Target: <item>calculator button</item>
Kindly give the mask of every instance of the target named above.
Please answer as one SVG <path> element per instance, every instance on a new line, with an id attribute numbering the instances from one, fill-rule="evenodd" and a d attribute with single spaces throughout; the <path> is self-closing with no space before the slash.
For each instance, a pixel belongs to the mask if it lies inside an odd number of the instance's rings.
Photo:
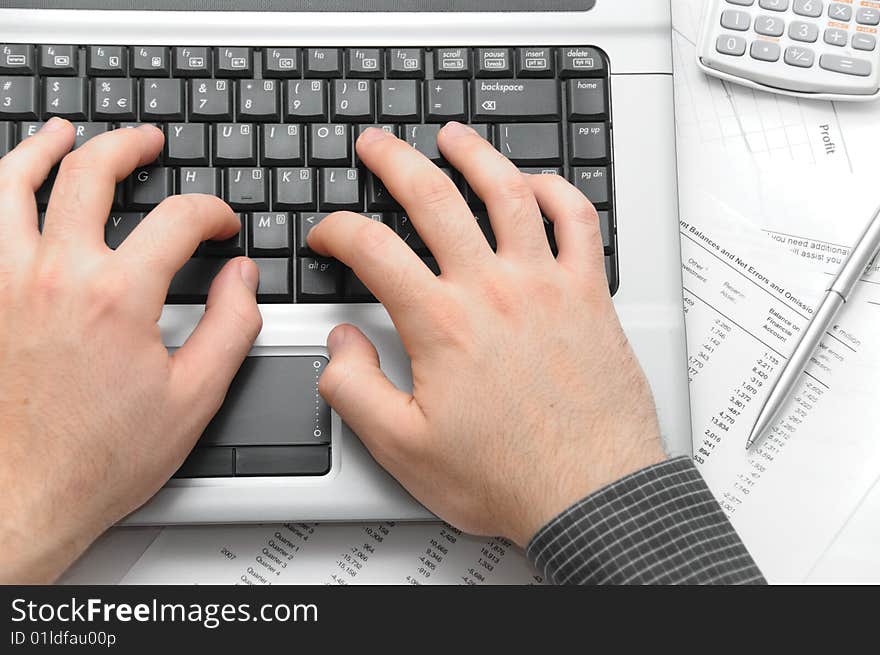
<path id="1" fill-rule="evenodd" d="M 852 36 L 851 46 L 855 49 L 865 51 L 873 51 L 876 47 L 876 39 L 873 35 L 857 34 Z"/>
<path id="2" fill-rule="evenodd" d="M 793 9 L 794 13 L 802 16 L 813 17 L 820 17 L 824 8 L 824 3 L 820 0 L 794 0 L 794 4 Z"/>
<path id="3" fill-rule="evenodd" d="M 820 57 L 820 65 L 823 69 L 834 72 L 851 75 L 865 77 L 870 76 L 872 69 L 872 64 L 868 61 L 835 55 L 825 54 Z"/>
<path id="4" fill-rule="evenodd" d="M 830 28 L 825 31 L 824 36 L 824 41 L 828 44 L 842 47 L 846 45 L 848 41 L 848 32 L 841 29 Z"/>
<path id="5" fill-rule="evenodd" d="M 722 13 L 721 20 L 722 27 L 733 30 L 742 31 L 748 30 L 751 25 L 751 18 L 749 14 L 743 11 L 727 10 Z"/>
<path id="6" fill-rule="evenodd" d="M 780 47 L 778 44 L 765 41 L 756 41 L 752 43 L 750 53 L 752 58 L 761 61 L 774 62 L 779 60 L 780 56 Z"/>
<path id="7" fill-rule="evenodd" d="M 856 15 L 856 22 L 862 25 L 870 25 L 875 26 L 880 24 L 880 10 L 868 8 L 860 8 Z"/>
<path id="8" fill-rule="evenodd" d="M 727 0 L 728 3 L 741 6 L 750 6 L 754 5 L 754 0 Z"/>
<path id="9" fill-rule="evenodd" d="M 815 62 L 815 55 L 812 50 L 803 47 L 791 46 L 786 49 L 784 59 L 785 63 L 792 66 L 803 68 L 811 68 Z"/>
<path id="10" fill-rule="evenodd" d="M 834 3 L 829 6 L 828 15 L 832 20 L 848 22 L 852 19 L 852 7 L 848 5 L 839 3 Z"/>
<path id="11" fill-rule="evenodd" d="M 784 30 L 784 21 L 780 18 L 768 16 L 760 16 L 756 18 L 755 25 L 755 30 L 758 34 L 776 37 L 782 35 Z"/>
<path id="12" fill-rule="evenodd" d="M 768 10 L 776 11 L 781 12 L 786 11 L 789 7 L 789 0 L 760 0 L 759 4 L 760 8 Z"/>
<path id="13" fill-rule="evenodd" d="M 730 35 L 720 35 L 716 42 L 716 50 L 720 53 L 735 56 L 740 56 L 744 55 L 746 48 L 746 41 L 744 38 Z"/>
<path id="14" fill-rule="evenodd" d="M 812 43 L 818 41 L 819 29 L 815 24 L 800 21 L 796 21 L 791 23 L 789 30 L 789 37 L 793 40 Z"/>

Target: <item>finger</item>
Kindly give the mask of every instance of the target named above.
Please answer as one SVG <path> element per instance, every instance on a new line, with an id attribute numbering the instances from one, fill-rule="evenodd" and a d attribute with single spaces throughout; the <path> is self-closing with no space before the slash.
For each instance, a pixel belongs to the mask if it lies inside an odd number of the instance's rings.
<path id="1" fill-rule="evenodd" d="M 182 347 L 173 353 L 172 360 L 174 385 L 179 397 L 196 407 L 206 422 L 220 407 L 232 380 L 251 348 L 262 327 L 262 320 L 256 301 L 256 292 L 259 281 L 259 271 L 255 263 L 245 258 L 236 258 L 228 263 L 216 276 L 209 291 L 205 313 L 196 328 Z"/>
<path id="2" fill-rule="evenodd" d="M 425 157 L 411 146 L 382 130 L 373 128 L 365 131 L 357 141 L 358 155 L 371 171 L 377 175 L 391 194 L 406 210 L 418 232 L 445 273 L 458 268 L 471 268 L 478 266 L 493 254 L 465 202 L 454 183 Z"/>
<path id="3" fill-rule="evenodd" d="M 134 271 L 133 279 L 142 285 L 138 296 L 142 299 L 146 293 L 146 306 L 162 305 L 172 278 L 193 254 L 201 242 L 210 239 L 223 239 L 232 237 L 239 231 L 241 223 L 232 210 L 225 202 L 214 196 L 198 194 L 186 194 L 166 198 L 139 224 L 117 249 L 117 256 L 121 258 L 124 266 Z"/>
<path id="4" fill-rule="evenodd" d="M 13 245 L 18 249 L 27 238 L 35 243 L 37 236 L 37 209 L 34 194 L 44 182 L 53 166 L 70 150 L 75 138 L 75 130 L 70 122 L 56 117 L 45 123 L 39 131 L 27 138 L 0 160 L 0 197 L 3 201 L 4 216 L 0 223 L 0 243 Z"/>
<path id="5" fill-rule="evenodd" d="M 477 134 L 473 129 L 452 121 L 442 128 L 438 136 L 438 144 L 445 158 L 464 175 L 471 187 L 486 205 L 497 242 L 499 254 L 509 253 L 517 256 L 533 258 L 550 258 L 551 254 L 545 236 L 541 215 L 533 194 L 520 172 L 511 162 Z"/>
<path id="6" fill-rule="evenodd" d="M 161 131 L 150 124 L 133 129 L 118 129 L 92 138 L 81 147 L 64 157 L 54 185 L 47 210 L 43 233 L 45 240 L 50 243 L 61 241 L 75 242 L 97 246 L 104 243 L 103 228 L 111 208 L 116 184 L 126 178 L 136 168 L 155 160 L 162 148 L 164 137 Z"/>
<path id="7" fill-rule="evenodd" d="M 362 332 L 352 325 L 339 325 L 328 336 L 327 346 L 330 353 L 330 362 L 320 377 L 318 386 L 321 394 L 360 438 L 377 460 L 386 467 L 389 463 L 387 453 L 393 449 L 390 439 L 412 437 L 419 433 L 424 422 L 424 415 L 412 396 L 398 389 L 382 372 L 378 354 L 374 346 Z"/>
<path id="8" fill-rule="evenodd" d="M 430 297 L 438 283 L 437 278 L 407 244 L 386 225 L 351 212 L 337 212 L 325 218 L 311 229 L 307 238 L 310 248 L 323 255 L 335 258 L 348 266 L 386 308 L 393 318 L 408 317 Z"/>
<path id="9" fill-rule="evenodd" d="M 544 214 L 552 221 L 558 249 L 557 261 L 571 270 L 596 272 L 601 271 L 604 277 L 604 250 L 597 212 L 590 201 L 578 190 L 559 175 L 528 175 L 526 180 Z"/>

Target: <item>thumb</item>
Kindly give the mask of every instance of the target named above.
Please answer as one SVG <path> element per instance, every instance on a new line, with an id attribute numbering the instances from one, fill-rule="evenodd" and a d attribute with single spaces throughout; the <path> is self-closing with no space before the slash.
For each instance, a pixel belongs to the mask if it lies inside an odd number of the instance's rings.
<path id="1" fill-rule="evenodd" d="M 376 348 L 360 330 L 351 325 L 345 324 L 336 327 L 328 336 L 327 345 L 331 360 L 319 379 L 319 392 L 361 439 L 374 456 L 381 461 L 381 454 L 389 451 L 389 440 L 406 437 L 419 431 L 424 417 L 413 396 L 398 389 L 383 373 Z"/>
<path id="2" fill-rule="evenodd" d="M 209 420 L 222 403 L 231 382 L 251 348 L 262 327 L 262 318 L 256 302 L 256 292 L 259 282 L 259 270 L 253 261 L 242 257 L 228 262 L 213 280 L 208 294 L 205 313 L 196 328 L 181 348 L 172 357 L 174 375 L 183 385 L 177 388 L 190 390 L 186 395 L 198 406 L 208 403 L 204 410 Z"/>

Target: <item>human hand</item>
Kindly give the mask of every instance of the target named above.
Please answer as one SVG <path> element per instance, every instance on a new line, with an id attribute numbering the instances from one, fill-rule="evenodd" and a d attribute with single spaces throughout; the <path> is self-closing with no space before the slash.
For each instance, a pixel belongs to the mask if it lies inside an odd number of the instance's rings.
<path id="1" fill-rule="evenodd" d="M 507 536 L 522 546 L 554 516 L 584 496 L 629 473 L 665 459 L 650 390 L 619 323 L 609 294 L 597 214 L 585 197 L 560 176 L 525 176 L 471 129 L 452 122 L 441 130 L 438 143 L 446 159 L 458 169 L 486 204 L 499 247 L 494 255 L 454 183 L 409 145 L 379 130 L 366 131 L 357 142 L 358 154 L 404 208 L 440 265 L 441 275 L 436 278 L 414 252 L 386 226 L 347 211 L 330 215 L 309 232 L 309 247 L 349 265 L 388 310 L 412 362 L 413 394 L 398 390 L 382 373 L 375 347 L 353 326 L 338 326 L 327 339 L 331 360 L 320 380 L 320 391 L 363 441 L 376 459 L 431 511 L 467 532 Z M 553 222 L 559 255 L 553 257 L 544 233 L 541 211 Z"/>
<path id="2" fill-rule="evenodd" d="M 213 196 L 190 195 L 167 198 L 149 214 L 115 252 L 106 247 L 103 236 L 115 186 L 136 168 L 154 160 L 164 145 L 161 131 L 151 126 L 118 130 L 96 137 L 66 157 L 75 137 L 72 124 L 54 118 L 0 161 L 0 483 L 5 491 L 0 500 L 0 582 L 45 582 L 53 580 L 107 527 L 149 499 L 176 470 L 222 402 L 229 385 L 262 325 L 255 298 L 259 272 L 253 262 L 242 258 L 229 262 L 213 281 L 203 319 L 184 346 L 170 356 L 162 342 L 157 324 L 171 278 L 204 239 L 232 237 L 240 225 L 229 206 Z M 40 235 L 34 193 L 63 156 Z"/>

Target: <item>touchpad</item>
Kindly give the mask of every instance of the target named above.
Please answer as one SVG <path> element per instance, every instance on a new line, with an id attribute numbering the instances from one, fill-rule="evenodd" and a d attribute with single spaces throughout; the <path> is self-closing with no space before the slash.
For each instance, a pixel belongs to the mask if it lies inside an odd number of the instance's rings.
<path id="1" fill-rule="evenodd" d="M 248 356 L 234 379 L 222 408 L 208 426 L 190 455 L 175 475 L 176 478 L 323 475 L 330 470 L 331 416 L 330 408 L 317 391 L 318 381 L 329 360 L 323 356 L 267 356 Z"/>

